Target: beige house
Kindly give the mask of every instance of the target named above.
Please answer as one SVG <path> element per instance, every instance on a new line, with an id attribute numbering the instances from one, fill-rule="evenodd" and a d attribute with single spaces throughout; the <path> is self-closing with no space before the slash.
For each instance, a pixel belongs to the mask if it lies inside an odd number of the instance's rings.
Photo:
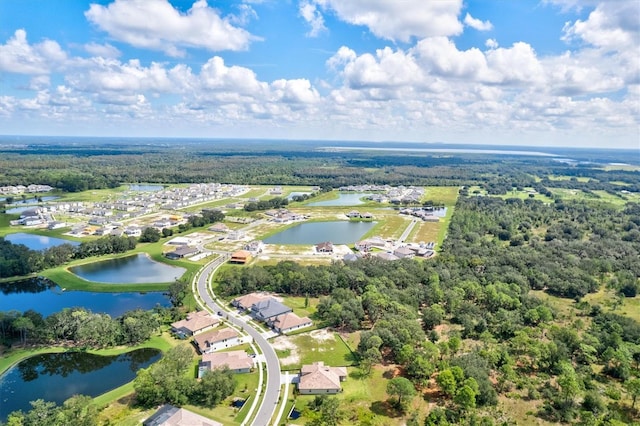
<path id="1" fill-rule="evenodd" d="M 293 312 L 289 312 L 284 314 L 279 315 L 274 319 L 269 321 L 268 325 L 273 328 L 276 332 L 280 333 L 284 333 L 306 327 L 310 326 L 313 324 L 312 320 L 307 317 L 300 317 Z"/>
<path id="2" fill-rule="evenodd" d="M 238 351 L 207 353 L 203 354 L 202 360 L 199 365 L 198 377 L 201 378 L 205 372 L 226 366 L 234 373 L 249 373 L 254 366 L 253 359 L 244 351 Z"/>
<path id="3" fill-rule="evenodd" d="M 250 310 L 252 305 L 258 302 L 268 299 L 270 296 L 266 294 L 260 293 L 252 293 L 233 299 L 231 303 L 234 307 L 246 310 Z"/>
<path id="4" fill-rule="evenodd" d="M 163 405 L 153 415 L 143 422 L 143 426 L 224 426 L 220 423 L 185 409 L 176 407 L 171 405 Z"/>
<path id="5" fill-rule="evenodd" d="M 219 320 L 211 315 L 206 311 L 198 311 L 196 312 L 191 312 L 187 314 L 187 318 L 173 323 L 171 325 L 173 332 L 179 335 L 190 336 L 203 332 L 212 328 L 218 324 Z"/>
<path id="6" fill-rule="evenodd" d="M 300 394 L 335 394 L 341 391 L 341 382 L 347 379 L 347 371 L 346 367 L 331 367 L 325 366 L 323 362 L 316 362 L 310 365 L 303 365 L 299 376 L 298 389 Z"/>
<path id="7" fill-rule="evenodd" d="M 214 352 L 218 350 L 235 346 L 241 343 L 240 337 L 237 331 L 228 327 L 213 330 L 198 334 L 194 337 L 194 341 L 198 349 L 202 354 Z"/>

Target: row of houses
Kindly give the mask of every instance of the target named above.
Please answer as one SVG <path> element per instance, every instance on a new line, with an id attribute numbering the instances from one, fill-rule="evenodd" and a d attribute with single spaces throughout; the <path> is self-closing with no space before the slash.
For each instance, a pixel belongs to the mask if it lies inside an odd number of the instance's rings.
<path id="1" fill-rule="evenodd" d="M 345 214 L 347 218 L 353 219 L 351 218 L 360 219 L 370 220 L 374 219 L 374 218 L 373 214 L 369 212 L 361 213 L 357 210 L 353 210 Z"/>
<path id="2" fill-rule="evenodd" d="M 284 209 L 273 209 L 267 210 L 263 213 L 270 218 L 270 220 L 276 223 L 286 223 L 305 220 L 309 218 L 309 216 L 299 213 L 295 213 L 283 208 Z"/>
<path id="3" fill-rule="evenodd" d="M 26 193 L 38 193 L 49 192 L 53 190 L 54 188 L 48 185 L 30 184 L 26 186 L 24 185 L 18 185 L 0 186 L 0 194 L 12 195 L 16 195 Z"/>
<path id="4" fill-rule="evenodd" d="M 406 208 L 399 211 L 400 214 L 408 215 L 422 219 L 424 221 L 434 222 L 438 222 L 440 217 L 444 216 L 446 213 L 446 207 L 441 208 L 425 207 L 420 208 Z"/>
<path id="5" fill-rule="evenodd" d="M 225 366 L 235 373 L 249 373 L 254 367 L 254 359 L 242 350 L 223 352 L 218 352 L 241 344 L 243 341 L 240 335 L 235 329 L 228 327 L 219 327 L 221 321 L 206 311 L 190 312 L 185 319 L 172 323 L 172 332 L 181 338 L 193 337 L 193 342 L 196 348 L 202 356 L 198 369 L 198 377 L 201 377 L 208 371 Z"/>
<path id="6" fill-rule="evenodd" d="M 282 334 L 299 329 L 311 326 L 313 324 L 312 320 L 307 317 L 300 317 L 294 313 L 292 309 L 277 300 L 268 294 L 260 293 L 251 293 L 232 300 L 231 305 L 241 310 L 248 312 L 255 320 L 263 322 L 275 331 Z"/>

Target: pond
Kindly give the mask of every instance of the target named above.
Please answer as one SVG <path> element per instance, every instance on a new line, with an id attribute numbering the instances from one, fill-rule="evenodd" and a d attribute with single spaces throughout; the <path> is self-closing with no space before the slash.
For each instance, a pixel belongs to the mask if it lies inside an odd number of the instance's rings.
<path id="1" fill-rule="evenodd" d="M 76 246 L 80 244 L 77 242 L 64 239 L 39 235 L 23 233 L 15 233 L 11 234 L 7 234 L 4 238 L 8 241 L 14 244 L 22 244 L 33 250 L 43 250 L 48 248 L 65 244 L 70 244 Z"/>
<path id="2" fill-rule="evenodd" d="M 94 282 L 119 284 L 132 283 L 166 283 L 174 281 L 183 275 L 186 269 L 181 267 L 172 266 L 157 262 L 151 259 L 145 254 L 140 254 L 90 263 L 69 268 L 70 272 L 86 280 Z"/>
<path id="3" fill-rule="evenodd" d="M 144 348 L 116 356 L 103 356 L 82 352 L 73 352 L 37 355 L 22 361 L 0 376 L 0 422 L 5 422 L 10 412 L 18 410 L 28 411 L 30 407 L 29 401 L 40 399 L 54 402 L 59 405 L 74 394 L 80 394 L 94 397 L 132 381 L 139 369 L 147 367 L 154 362 L 160 359 L 161 351 L 154 349 Z"/>
<path id="4" fill-rule="evenodd" d="M 0 311 L 17 310 L 21 312 L 32 309 L 46 317 L 65 308 L 82 307 L 97 313 L 105 313 L 115 318 L 130 310 L 139 309 L 148 310 L 153 309 L 156 305 L 165 306 L 170 306 L 169 299 L 161 292 L 124 292 L 112 293 L 63 290 L 53 282 L 46 279 L 33 278 L 25 280 L 0 283 Z"/>
<path id="5" fill-rule="evenodd" d="M 162 185 L 142 184 L 131 184 L 133 185 L 129 185 L 129 190 L 134 191 L 149 192 L 162 190 L 164 188 Z"/>
<path id="6" fill-rule="evenodd" d="M 317 244 L 323 242 L 329 241 L 335 244 L 350 244 L 356 242 L 376 224 L 376 222 L 329 221 L 331 222 L 319 222 L 303 223 L 286 229 L 263 240 L 266 244 Z"/>
<path id="7" fill-rule="evenodd" d="M 318 207 L 325 206 L 323 207 L 336 206 L 354 206 L 366 203 L 360 199 L 371 195 L 372 194 L 360 193 L 339 193 L 339 197 L 336 199 L 315 202 L 307 204 L 307 206 L 312 207 Z"/>
<path id="8" fill-rule="evenodd" d="M 6 205 L 13 206 L 24 204 L 34 204 L 42 202 L 46 202 L 58 199 L 61 197 L 57 196 L 41 196 L 39 201 L 37 197 L 25 198 L 24 200 L 19 196 L 13 196 L 13 203 Z"/>

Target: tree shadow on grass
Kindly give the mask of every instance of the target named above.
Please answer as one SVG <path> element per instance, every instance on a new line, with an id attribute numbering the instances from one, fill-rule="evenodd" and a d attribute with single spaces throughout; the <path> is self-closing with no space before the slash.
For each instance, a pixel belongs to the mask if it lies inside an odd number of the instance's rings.
<path id="1" fill-rule="evenodd" d="M 404 414 L 394 406 L 387 401 L 375 401 L 371 404 L 370 409 L 374 414 L 391 418 L 401 417 Z"/>
<path id="2" fill-rule="evenodd" d="M 350 372 L 349 373 L 349 377 L 356 380 L 363 380 L 368 378 L 371 376 L 371 372 L 367 373 L 368 372 L 361 370 L 363 369 L 355 369 Z"/>

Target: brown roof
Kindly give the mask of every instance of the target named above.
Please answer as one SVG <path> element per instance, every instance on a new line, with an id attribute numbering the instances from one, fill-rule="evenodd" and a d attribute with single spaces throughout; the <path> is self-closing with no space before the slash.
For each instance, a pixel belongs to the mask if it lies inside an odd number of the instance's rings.
<path id="1" fill-rule="evenodd" d="M 276 327 L 282 330 L 287 330 L 287 329 L 306 324 L 313 323 L 308 317 L 298 317 L 294 312 L 290 312 L 277 316 L 273 322 Z"/>
<path id="2" fill-rule="evenodd" d="M 202 329 L 216 325 L 219 321 L 218 319 L 213 317 L 206 311 L 199 311 L 197 312 L 192 312 L 187 315 L 187 318 L 173 323 L 171 325 L 173 329 L 179 330 L 181 329 L 186 330 L 192 334 Z"/>
<path id="3" fill-rule="evenodd" d="M 249 368 L 253 368 L 253 359 L 247 355 L 245 351 L 238 350 L 238 351 L 223 352 L 207 353 L 202 356 L 202 364 L 209 363 L 209 368 L 213 369 L 221 367 L 225 365 L 232 370 Z"/>
<path id="4" fill-rule="evenodd" d="M 316 250 L 319 251 L 332 251 L 333 249 L 333 244 L 330 242 L 323 242 L 316 245 Z"/>
<path id="5" fill-rule="evenodd" d="M 271 297 L 267 295 L 259 293 L 252 293 L 239 297 L 233 300 L 236 305 L 248 310 L 253 304 Z"/>
<path id="6" fill-rule="evenodd" d="M 323 362 L 316 362 L 310 365 L 306 365 L 302 366 L 298 388 L 302 390 L 305 389 L 313 390 L 336 389 L 341 389 L 340 378 L 348 375 L 345 367 L 331 367 L 325 366 Z"/>
<path id="7" fill-rule="evenodd" d="M 251 257 L 251 253 L 245 250 L 238 250 L 231 255 L 230 261 L 233 262 L 241 262 L 243 263 L 248 261 Z"/>
<path id="8" fill-rule="evenodd" d="M 199 348 L 203 349 L 212 344 L 236 337 L 240 336 L 234 329 L 227 327 L 221 329 L 213 330 L 199 334 L 194 339 Z"/>

